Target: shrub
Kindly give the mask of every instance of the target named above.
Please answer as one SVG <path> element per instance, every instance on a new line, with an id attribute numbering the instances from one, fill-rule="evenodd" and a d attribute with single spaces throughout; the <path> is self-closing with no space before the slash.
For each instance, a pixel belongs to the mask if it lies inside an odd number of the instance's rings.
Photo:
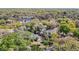
<path id="1" fill-rule="evenodd" d="M 60 29 L 59 28 L 60 32 L 62 32 L 66 34 L 70 31 L 70 32 L 74 32 L 76 29 L 76 25 L 74 21 L 72 20 L 66 19 L 64 19 L 60 21 L 60 27 L 59 25 Z"/>
<path id="2" fill-rule="evenodd" d="M 0 50 L 4 51 L 11 50 L 18 50 L 16 51 L 20 50 L 24 51 L 22 50 L 27 50 L 26 47 L 27 46 L 31 43 L 31 41 L 26 39 L 25 41 L 23 34 L 22 36 L 19 35 L 23 33 L 13 33 L 8 35 L 7 35 L 1 38 L 0 49 Z"/>
<path id="3" fill-rule="evenodd" d="M 48 26 L 49 28 L 52 24 L 47 20 L 41 20 L 41 22 L 42 24 Z"/>
<path id="4" fill-rule="evenodd" d="M 65 38 L 61 39 L 60 39 L 54 42 L 55 50 L 60 51 L 78 51 L 79 49 L 79 43 L 76 39 L 75 41 L 75 38 L 71 38 L 63 39 Z"/>
<path id="5" fill-rule="evenodd" d="M 15 26 L 18 27 L 20 27 L 22 24 L 20 22 L 16 22 Z"/>
<path id="6" fill-rule="evenodd" d="M 43 49 L 38 46 L 40 45 L 32 45 L 31 48 L 32 51 L 42 51 Z"/>
<path id="7" fill-rule="evenodd" d="M 78 28 L 73 32 L 74 36 L 75 36 L 79 38 L 79 28 Z"/>
<path id="8" fill-rule="evenodd" d="M 74 32 L 76 29 L 76 25 L 74 21 L 73 20 L 69 20 L 68 22 L 68 26 L 71 32 Z"/>
<path id="9" fill-rule="evenodd" d="M 3 19 L 0 20 L 0 25 L 5 23 L 7 21 Z"/>
<path id="10" fill-rule="evenodd" d="M 55 39 L 59 37 L 58 33 L 52 33 L 52 38 Z"/>
<path id="11" fill-rule="evenodd" d="M 49 40 L 43 40 L 42 44 L 47 45 L 49 45 Z"/>
<path id="12" fill-rule="evenodd" d="M 70 30 L 68 26 L 66 25 L 68 24 L 61 24 L 59 30 L 59 31 L 64 33 L 67 34 Z"/>

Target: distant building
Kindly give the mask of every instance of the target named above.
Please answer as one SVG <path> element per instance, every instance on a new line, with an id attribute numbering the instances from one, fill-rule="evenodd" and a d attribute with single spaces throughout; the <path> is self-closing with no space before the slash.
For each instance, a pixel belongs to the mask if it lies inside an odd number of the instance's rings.
<path id="1" fill-rule="evenodd" d="M 22 23 L 27 23 L 31 21 L 32 19 L 32 17 L 23 17 L 18 20 Z"/>

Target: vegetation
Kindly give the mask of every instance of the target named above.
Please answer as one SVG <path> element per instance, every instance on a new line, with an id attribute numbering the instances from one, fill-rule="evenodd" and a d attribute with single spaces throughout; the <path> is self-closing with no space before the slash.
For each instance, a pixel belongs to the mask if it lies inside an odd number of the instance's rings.
<path id="1" fill-rule="evenodd" d="M 79 9 L 18 9 L 14 8 L 16 9 L 0 9 L 0 51 L 79 51 Z"/>

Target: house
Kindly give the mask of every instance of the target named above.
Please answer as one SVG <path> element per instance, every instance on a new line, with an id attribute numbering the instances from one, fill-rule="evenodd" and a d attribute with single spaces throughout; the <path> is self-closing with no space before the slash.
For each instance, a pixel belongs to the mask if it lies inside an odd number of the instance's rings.
<path id="1" fill-rule="evenodd" d="M 32 19 L 32 17 L 23 17 L 19 19 L 20 23 L 27 23 L 31 21 Z"/>

